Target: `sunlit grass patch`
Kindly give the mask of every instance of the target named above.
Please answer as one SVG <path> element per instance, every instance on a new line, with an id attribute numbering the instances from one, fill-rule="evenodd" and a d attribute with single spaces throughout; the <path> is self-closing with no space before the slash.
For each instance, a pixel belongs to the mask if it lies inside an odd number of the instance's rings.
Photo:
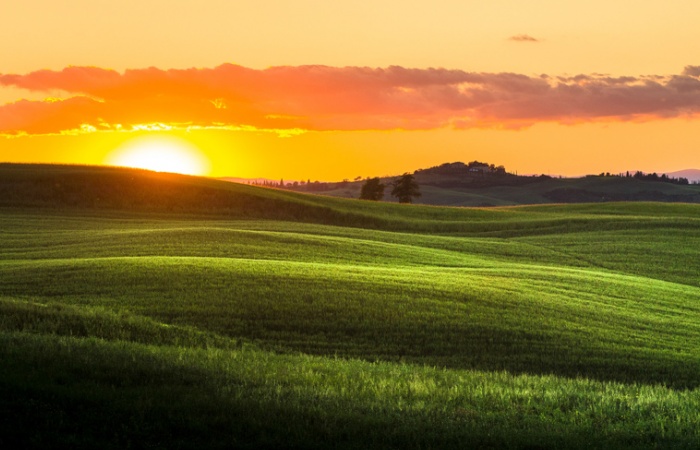
<path id="1" fill-rule="evenodd" d="M 383 266 L 201 257 L 124 257 L 118 258 L 38 260 L 0 264 L 0 289 L 7 295 L 36 302 L 125 311 L 161 322 L 255 342 L 270 349 L 393 361 L 408 361 L 457 368 L 502 369 L 527 373 L 554 373 L 610 380 L 662 383 L 678 387 L 695 387 L 699 382 L 700 357 L 693 352 L 700 341 L 700 305 L 696 302 L 699 288 L 585 268 L 567 268 L 475 259 L 470 267 Z"/>

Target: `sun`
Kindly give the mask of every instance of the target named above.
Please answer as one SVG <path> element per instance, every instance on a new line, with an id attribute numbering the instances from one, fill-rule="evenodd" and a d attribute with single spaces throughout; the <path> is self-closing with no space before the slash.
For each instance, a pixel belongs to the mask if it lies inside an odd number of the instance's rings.
<path id="1" fill-rule="evenodd" d="M 206 175 L 210 169 L 208 160 L 197 147 L 183 139 L 170 136 L 149 136 L 136 138 L 126 142 L 112 152 L 105 161 L 108 165 L 146 169 L 161 172 L 169 172 L 190 175 Z"/>

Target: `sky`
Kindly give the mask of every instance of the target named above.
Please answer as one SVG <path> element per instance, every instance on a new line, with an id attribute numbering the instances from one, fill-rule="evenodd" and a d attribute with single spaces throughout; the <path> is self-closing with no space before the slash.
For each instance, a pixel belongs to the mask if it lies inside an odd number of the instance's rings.
<path id="1" fill-rule="evenodd" d="M 664 172 L 700 167 L 700 31 L 700 3 L 685 0 L 649 1 L 476 1 L 436 0 L 432 2 L 377 0 L 369 2 L 298 0 L 168 0 L 81 0 L 49 1 L 25 0 L 1 6 L 0 32 L 0 161 L 131 165 L 139 162 L 155 169 L 180 171 L 177 165 L 165 165 L 168 159 L 193 166 L 193 173 L 217 176 L 326 180 L 399 174 L 448 162 L 477 160 L 504 166 L 511 172 L 570 176 L 632 170 Z"/>

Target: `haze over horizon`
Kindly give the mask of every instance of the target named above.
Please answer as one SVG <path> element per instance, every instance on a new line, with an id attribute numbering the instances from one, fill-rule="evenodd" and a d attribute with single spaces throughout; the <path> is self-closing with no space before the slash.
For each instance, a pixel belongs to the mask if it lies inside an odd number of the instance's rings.
<path id="1" fill-rule="evenodd" d="M 498 0 L 487 4 L 443 0 L 429 6 L 386 0 L 360 5 L 351 2 L 211 0 L 190 4 L 161 1 L 108 3 L 73 0 L 59 3 L 33 0 L 6 5 L 0 39 L 14 44 L 0 48 L 0 161 L 127 165 L 221 177 L 335 180 L 403 173 L 448 162 L 480 160 L 505 165 L 509 171 L 575 176 L 593 173 L 635 170 L 663 173 L 700 167 L 700 59 L 700 32 L 694 22 L 700 15 L 700 5 L 677 0 L 666 2 L 596 1 L 569 3 L 541 0 L 522 5 Z"/>

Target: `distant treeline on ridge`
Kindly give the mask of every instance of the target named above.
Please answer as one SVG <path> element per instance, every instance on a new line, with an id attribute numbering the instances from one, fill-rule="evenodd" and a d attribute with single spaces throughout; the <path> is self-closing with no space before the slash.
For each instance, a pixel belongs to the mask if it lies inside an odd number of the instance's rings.
<path id="1" fill-rule="evenodd" d="M 520 175 L 506 171 L 505 165 L 499 165 L 475 160 L 468 163 L 458 162 L 444 163 L 440 165 L 414 171 L 413 174 L 419 184 L 431 185 L 443 188 L 481 188 L 495 186 L 518 186 L 553 178 L 546 174 L 535 175 Z M 279 182 L 269 180 L 249 182 L 253 185 L 307 192 L 323 192 L 343 189 L 354 183 L 359 184 L 369 179 L 358 176 L 352 180 L 346 179 L 339 182 L 303 181 L 286 182 L 281 178 Z M 644 181 L 655 181 L 680 185 L 699 184 L 682 177 L 671 177 L 665 174 L 637 172 L 629 172 L 613 174 L 606 172 L 595 175 L 586 175 L 586 177 L 608 177 L 631 178 Z M 392 176 L 378 177 L 388 183 L 400 175 Z"/>

